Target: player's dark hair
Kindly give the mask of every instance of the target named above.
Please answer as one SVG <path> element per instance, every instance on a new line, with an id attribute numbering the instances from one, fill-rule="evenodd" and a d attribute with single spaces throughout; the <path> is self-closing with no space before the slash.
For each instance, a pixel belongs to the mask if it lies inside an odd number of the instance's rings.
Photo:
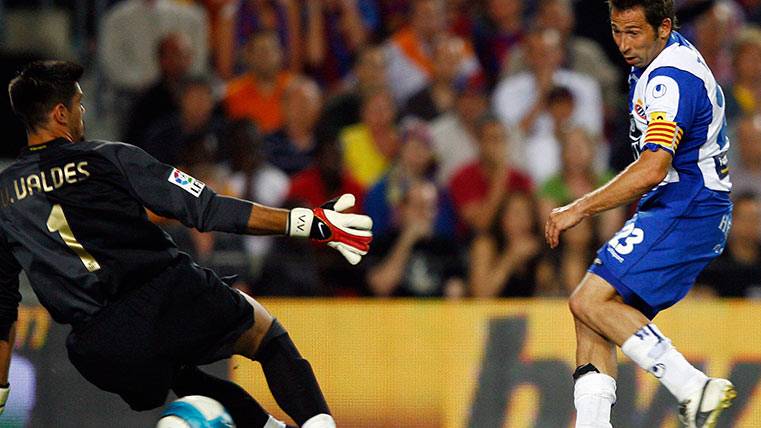
<path id="1" fill-rule="evenodd" d="M 76 84 L 82 76 L 84 71 L 83 67 L 70 61 L 36 61 L 25 66 L 9 84 L 8 89 L 12 109 L 24 124 L 28 131 L 33 131 L 45 124 L 49 112 L 58 104 L 69 106 L 76 91 Z"/>
<path id="2" fill-rule="evenodd" d="M 666 17 L 670 19 L 674 30 L 678 29 L 678 24 L 673 0 L 608 0 L 609 10 L 616 9 L 622 11 L 632 9 L 636 7 L 642 7 L 647 21 L 656 32 L 658 28 Z"/>

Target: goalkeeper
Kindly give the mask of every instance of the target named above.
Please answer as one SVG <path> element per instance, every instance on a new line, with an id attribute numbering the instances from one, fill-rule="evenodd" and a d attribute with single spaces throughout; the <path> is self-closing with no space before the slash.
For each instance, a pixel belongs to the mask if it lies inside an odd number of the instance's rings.
<path id="1" fill-rule="evenodd" d="M 18 275 L 24 269 L 39 300 L 57 322 L 73 325 L 66 345 L 71 362 L 87 380 L 104 390 L 118 394 L 136 411 L 161 407 L 170 389 L 180 396 L 195 394 L 216 398 L 228 409 L 239 427 L 283 428 L 285 424 L 272 418 L 240 386 L 204 373 L 196 367 L 238 354 L 260 362 L 273 395 L 280 406 L 302 428 L 335 428 L 335 423 L 309 363 L 299 353 L 285 329 L 256 300 L 228 286 L 215 272 L 196 265 L 162 230 L 147 219 L 145 208 L 199 230 L 254 234 L 280 234 L 316 240 L 339 250 L 353 265 L 369 250 L 371 221 L 367 216 L 340 213 L 354 204 L 354 197 L 348 194 L 318 209 L 295 208 L 289 212 L 219 195 L 194 178 L 157 160 L 132 145 L 98 141 L 85 141 L 80 66 L 68 62 L 50 61 L 30 63 L 8 86 L 13 110 L 27 127 L 28 143 L 15 162 L 0 174 L 0 386 L 0 400 L 4 406 L 9 391 L 8 374 L 19 300 Z"/>

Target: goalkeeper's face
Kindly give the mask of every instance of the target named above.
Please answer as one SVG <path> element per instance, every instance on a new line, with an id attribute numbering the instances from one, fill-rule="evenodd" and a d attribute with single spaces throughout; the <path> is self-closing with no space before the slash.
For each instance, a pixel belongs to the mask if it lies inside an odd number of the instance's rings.
<path id="1" fill-rule="evenodd" d="M 643 7 L 638 6 L 633 8 L 621 10 L 615 8 L 611 8 L 611 26 L 613 38 L 625 60 L 629 65 L 640 68 L 647 67 L 664 48 L 671 31 L 671 20 L 666 18 L 658 28 L 654 28 L 647 21 Z"/>
<path id="2" fill-rule="evenodd" d="M 83 140 L 85 131 L 84 118 L 85 108 L 82 101 L 83 95 L 81 88 L 77 82 L 75 93 L 71 101 L 69 106 L 67 106 L 67 124 L 66 124 L 69 134 L 74 142 Z"/>

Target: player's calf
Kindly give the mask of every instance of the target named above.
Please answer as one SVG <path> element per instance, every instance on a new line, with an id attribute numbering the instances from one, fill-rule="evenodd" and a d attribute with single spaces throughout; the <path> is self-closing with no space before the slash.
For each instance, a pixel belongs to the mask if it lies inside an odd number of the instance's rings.
<path id="1" fill-rule="evenodd" d="M 257 352 L 252 358 L 261 363 L 267 381 L 274 398 L 280 407 L 303 428 L 335 428 L 335 424 L 310 364 L 302 357 L 285 329 L 278 321 L 274 320 L 262 341 Z"/>

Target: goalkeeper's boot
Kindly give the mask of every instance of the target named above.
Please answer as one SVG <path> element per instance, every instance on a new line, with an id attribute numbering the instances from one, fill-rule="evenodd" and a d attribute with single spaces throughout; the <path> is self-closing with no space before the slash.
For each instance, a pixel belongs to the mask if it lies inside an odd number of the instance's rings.
<path id="1" fill-rule="evenodd" d="M 718 419 L 723 410 L 730 407 L 737 394 L 734 385 L 729 381 L 725 379 L 715 378 L 710 378 L 701 389 L 697 391 L 688 399 L 679 404 L 679 420 L 686 428 L 711 428 L 715 427 Z"/>

